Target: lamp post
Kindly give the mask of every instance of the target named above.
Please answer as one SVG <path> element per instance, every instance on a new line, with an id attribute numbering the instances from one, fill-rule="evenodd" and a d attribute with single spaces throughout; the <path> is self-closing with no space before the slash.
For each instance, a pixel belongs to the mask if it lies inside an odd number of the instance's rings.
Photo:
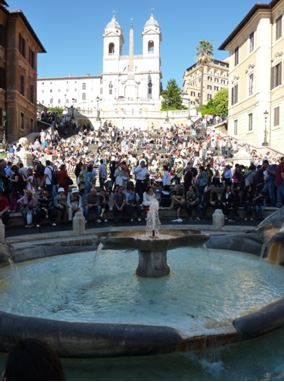
<path id="1" fill-rule="evenodd" d="M 97 105 L 97 115 L 96 120 L 99 121 L 100 121 L 100 114 L 99 103 L 101 100 L 99 96 L 98 95 L 96 99 Z"/>
<path id="2" fill-rule="evenodd" d="M 268 114 L 269 114 L 267 110 L 263 113 L 264 115 L 265 124 L 264 133 L 264 140 L 262 144 L 262 146 L 268 146 L 267 135 L 267 124 Z"/>

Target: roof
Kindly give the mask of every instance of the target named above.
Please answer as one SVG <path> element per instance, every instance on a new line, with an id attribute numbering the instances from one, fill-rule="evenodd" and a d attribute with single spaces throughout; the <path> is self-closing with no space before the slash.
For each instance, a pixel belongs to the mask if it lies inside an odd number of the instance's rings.
<path id="1" fill-rule="evenodd" d="M 21 17 L 22 20 L 33 37 L 36 42 L 40 48 L 40 52 L 45 53 L 47 52 L 33 29 L 23 12 L 21 10 L 17 10 L 15 11 L 8 12 L 12 17 L 13 15 Z"/>
<path id="2" fill-rule="evenodd" d="M 256 3 L 247 14 L 227 38 L 220 46 L 218 49 L 221 50 L 226 50 L 226 47 L 230 42 L 244 27 L 250 20 L 255 13 L 260 10 L 270 10 L 281 0 L 274 0 L 270 2 L 272 3 Z"/>
<path id="3" fill-rule="evenodd" d="M 84 76 L 75 76 L 57 77 L 50 77 L 38 78 L 37 81 L 46 81 L 63 80 L 67 80 L 84 79 L 94 79 L 103 77 L 101 76 L 95 76 L 88 75 Z"/>
<path id="4" fill-rule="evenodd" d="M 117 29 L 121 30 L 121 28 L 119 24 L 116 20 L 115 16 L 113 16 L 110 22 L 107 23 L 109 24 L 107 24 L 105 29 Z"/>
<path id="5" fill-rule="evenodd" d="M 210 63 L 213 64 L 220 65 L 229 68 L 229 64 L 227 62 L 223 61 L 213 58 L 208 64 L 210 65 Z M 194 68 L 200 65 L 199 64 L 197 61 L 196 63 L 195 63 L 186 69 L 186 71 L 189 71 Z"/>
<path id="6" fill-rule="evenodd" d="M 149 19 L 147 20 L 145 24 L 144 29 L 148 27 L 151 27 L 152 26 L 160 28 L 158 21 L 154 18 L 153 14 L 151 14 Z"/>

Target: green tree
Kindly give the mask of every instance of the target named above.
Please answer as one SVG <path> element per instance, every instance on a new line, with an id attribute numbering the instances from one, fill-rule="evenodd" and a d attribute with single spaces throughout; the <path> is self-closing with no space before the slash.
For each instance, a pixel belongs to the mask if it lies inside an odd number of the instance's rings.
<path id="1" fill-rule="evenodd" d="M 227 88 L 223 88 L 217 93 L 215 95 L 207 104 L 208 105 L 203 105 L 201 109 L 202 116 L 207 115 L 212 115 L 227 116 L 228 114 L 228 90 Z"/>
<path id="2" fill-rule="evenodd" d="M 182 105 L 181 89 L 179 88 L 175 79 L 168 80 L 167 87 L 162 93 L 163 98 L 161 110 L 181 110 L 186 108 Z"/>
<path id="3" fill-rule="evenodd" d="M 59 115 L 60 116 L 63 114 L 64 108 L 60 107 L 49 107 L 48 110 L 49 112 L 53 112 Z"/>
<path id="4" fill-rule="evenodd" d="M 204 69 L 213 58 L 213 45 L 209 42 L 206 40 L 200 40 L 198 44 L 196 49 L 197 53 L 197 61 L 198 63 L 201 67 L 201 72 L 200 91 L 199 106 L 201 107 L 203 103 L 203 93 L 204 93 L 203 89 L 204 85 L 203 86 L 204 80 Z"/>

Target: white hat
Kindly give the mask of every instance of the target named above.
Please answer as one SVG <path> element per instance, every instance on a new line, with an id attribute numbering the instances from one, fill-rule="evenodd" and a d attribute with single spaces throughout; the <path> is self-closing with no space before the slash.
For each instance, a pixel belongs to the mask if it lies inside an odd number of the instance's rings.
<path id="1" fill-rule="evenodd" d="M 66 192 L 65 191 L 63 187 L 59 187 L 58 189 L 58 193 L 62 192 Z"/>

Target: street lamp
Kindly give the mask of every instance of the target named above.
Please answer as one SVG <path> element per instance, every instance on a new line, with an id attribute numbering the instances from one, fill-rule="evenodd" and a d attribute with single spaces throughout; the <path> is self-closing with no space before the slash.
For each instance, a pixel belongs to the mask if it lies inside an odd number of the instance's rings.
<path id="1" fill-rule="evenodd" d="M 99 121 L 100 121 L 100 114 L 99 103 L 101 100 L 99 96 L 96 97 L 97 107 L 97 115 L 96 120 Z"/>
<path id="2" fill-rule="evenodd" d="M 265 122 L 264 137 L 264 143 L 263 141 L 262 146 L 268 146 L 267 135 L 267 124 L 268 114 L 269 114 L 267 110 L 263 113 L 264 115 Z"/>

